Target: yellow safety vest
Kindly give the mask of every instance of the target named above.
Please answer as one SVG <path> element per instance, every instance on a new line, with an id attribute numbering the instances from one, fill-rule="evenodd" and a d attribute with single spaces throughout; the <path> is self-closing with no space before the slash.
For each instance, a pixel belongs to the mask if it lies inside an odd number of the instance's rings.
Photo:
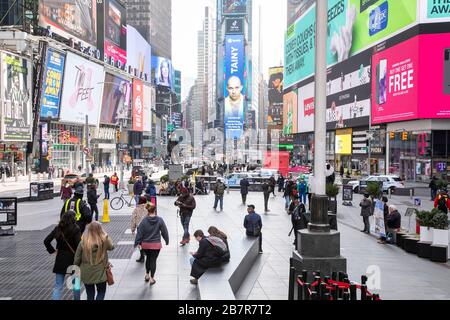
<path id="1" fill-rule="evenodd" d="M 80 221 L 81 217 L 80 207 L 81 199 L 78 199 L 76 202 L 75 210 L 76 216 L 76 218 L 75 216 L 77 222 Z M 69 203 L 70 203 L 72 199 L 68 199 L 66 202 L 65 207 L 65 212 L 67 212 L 69 207 Z"/>

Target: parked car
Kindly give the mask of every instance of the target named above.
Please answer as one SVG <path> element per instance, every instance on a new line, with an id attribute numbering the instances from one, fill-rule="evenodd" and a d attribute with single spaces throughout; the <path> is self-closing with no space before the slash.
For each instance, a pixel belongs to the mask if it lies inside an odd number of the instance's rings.
<path id="1" fill-rule="evenodd" d="M 73 173 L 69 173 L 64 176 L 63 181 L 67 181 L 72 187 L 77 180 L 79 178 L 82 183 L 84 184 L 87 177 L 86 173 L 85 173 L 81 175 Z"/>
<path id="2" fill-rule="evenodd" d="M 250 178 L 255 176 L 253 173 L 253 175 L 250 173 L 233 173 L 229 175 L 228 175 L 225 180 L 226 180 L 224 183 L 231 188 L 236 187 L 240 187 L 240 183 L 242 179 L 246 178 Z"/>
<path id="3" fill-rule="evenodd" d="M 388 190 L 391 190 L 391 193 L 395 193 L 395 190 L 399 188 L 405 188 L 404 182 L 397 176 L 391 175 L 382 175 L 380 176 L 370 176 L 360 180 L 363 181 L 368 181 L 366 182 L 375 181 L 382 181 L 383 183 L 383 192 L 388 192 Z M 347 184 L 352 186 L 355 193 L 359 193 L 359 189 L 360 181 L 354 180 L 347 182 L 349 183 Z"/>

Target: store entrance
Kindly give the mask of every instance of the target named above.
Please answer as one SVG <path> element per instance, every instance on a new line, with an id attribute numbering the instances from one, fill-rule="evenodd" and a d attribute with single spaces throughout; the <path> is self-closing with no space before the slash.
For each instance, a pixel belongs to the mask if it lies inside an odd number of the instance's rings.
<path id="1" fill-rule="evenodd" d="M 401 159 L 400 162 L 400 178 L 403 180 L 411 181 L 415 181 L 415 161 L 411 159 Z"/>

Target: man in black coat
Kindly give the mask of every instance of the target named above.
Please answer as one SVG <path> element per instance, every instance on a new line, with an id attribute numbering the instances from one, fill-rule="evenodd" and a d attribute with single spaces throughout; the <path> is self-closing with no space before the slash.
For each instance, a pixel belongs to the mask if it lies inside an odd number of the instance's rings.
<path id="1" fill-rule="evenodd" d="M 250 186 L 249 182 L 247 178 L 245 178 L 241 180 L 240 184 L 241 188 L 241 193 L 243 206 L 244 204 L 245 206 L 247 197 L 249 191 L 248 190 L 249 186 Z"/>
<path id="2" fill-rule="evenodd" d="M 199 250 L 195 253 L 191 253 L 192 257 L 194 258 L 190 275 L 194 278 L 190 280 L 190 284 L 198 284 L 198 280 L 208 268 L 220 266 L 222 262 L 221 258 L 213 247 L 208 241 L 205 236 L 202 230 L 198 230 L 193 234 L 199 243 Z"/>
<path id="3" fill-rule="evenodd" d="M 296 197 L 290 206 L 289 210 L 289 214 L 291 214 L 292 229 L 293 231 L 295 236 L 295 240 L 293 244 L 297 247 L 298 231 L 304 229 L 308 228 L 308 221 L 305 215 L 306 209 L 304 204 L 299 201 L 299 197 Z"/>
<path id="4" fill-rule="evenodd" d="M 268 205 L 268 203 L 271 191 L 271 188 L 269 184 L 265 179 L 262 185 L 262 189 L 264 196 L 264 200 L 265 212 L 269 212 Z"/>
<path id="5" fill-rule="evenodd" d="M 176 201 L 174 204 L 175 206 L 179 207 L 180 218 L 183 228 L 184 232 L 183 237 L 180 243 L 183 246 L 190 242 L 189 226 L 190 222 L 193 212 L 196 207 L 196 202 L 194 197 L 190 193 L 190 192 L 186 187 L 181 189 L 182 194 Z"/>

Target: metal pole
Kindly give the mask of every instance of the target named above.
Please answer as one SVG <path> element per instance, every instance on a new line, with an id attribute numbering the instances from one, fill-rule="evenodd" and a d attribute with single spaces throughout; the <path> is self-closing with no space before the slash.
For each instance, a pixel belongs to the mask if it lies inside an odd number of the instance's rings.
<path id="1" fill-rule="evenodd" d="M 85 145 L 89 150 L 89 130 L 88 115 L 85 116 L 86 121 L 85 126 L 85 141 L 86 145 Z M 89 153 L 87 154 L 85 154 L 85 168 L 86 176 L 90 175 L 89 174 L 89 166 L 88 159 Z"/>
<path id="2" fill-rule="evenodd" d="M 124 179 L 124 172 L 123 153 L 123 149 L 120 145 L 119 152 L 119 156 L 120 172 L 120 178 L 119 187 L 120 189 L 124 189 L 125 188 Z M 122 137 L 123 124 L 121 120 L 120 122 L 120 129 L 121 137 Z M 122 139 L 121 139 L 117 142 L 120 144 L 120 143 Z"/>

